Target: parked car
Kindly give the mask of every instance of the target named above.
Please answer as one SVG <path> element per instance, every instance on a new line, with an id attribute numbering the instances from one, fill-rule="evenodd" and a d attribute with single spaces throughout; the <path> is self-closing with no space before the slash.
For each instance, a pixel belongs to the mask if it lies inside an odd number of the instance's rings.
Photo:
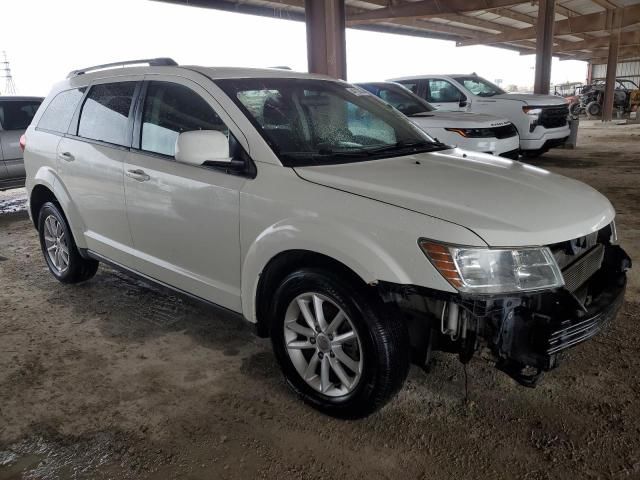
<path id="1" fill-rule="evenodd" d="M 514 93 L 508 93 L 494 84 L 475 74 L 467 75 L 426 75 L 391 79 L 406 86 L 440 110 L 465 111 L 488 114 L 508 118 L 516 127 L 519 134 L 521 151 L 524 156 L 533 157 L 543 154 L 551 148 L 563 145 L 570 136 L 570 128 L 568 122 L 568 104 L 565 99 L 552 95 L 545 95 Z"/>
<path id="2" fill-rule="evenodd" d="M 596 334 L 616 314 L 622 302 L 630 260 L 616 242 L 613 207 L 605 197 L 580 182 L 513 160 L 460 150 L 435 142 L 395 109 L 350 84 L 326 77 L 272 69 L 180 67 L 169 59 L 155 59 L 148 66 L 112 69 L 104 65 L 74 72 L 52 90 L 24 136 L 29 212 L 38 231 L 44 259 L 52 275 L 62 283 L 78 283 L 92 278 L 100 261 L 224 308 L 255 324 L 259 335 L 270 336 L 275 355 L 291 388 L 307 403 L 338 417 L 362 417 L 385 405 L 403 385 L 411 360 L 424 365 L 436 349 L 458 354 L 464 363 L 480 348 L 493 353 L 497 366 L 523 385 L 534 385 L 541 373 L 557 366 L 560 352 Z"/>
<path id="3" fill-rule="evenodd" d="M 20 138 L 31 122 L 38 108 L 44 99 L 40 97 L 0 96 L 0 191 L 12 188 L 23 187 L 25 183 L 25 171 L 22 153 L 19 143 Z"/>
<path id="4" fill-rule="evenodd" d="M 436 110 L 433 106 L 398 83 L 390 82 L 371 82 L 356 84 L 380 98 L 401 112 L 433 138 L 444 143 L 468 150 L 492 154 L 517 159 L 519 155 L 519 139 L 517 131 L 513 124 L 505 118 L 501 118 L 488 115 L 463 112 L 449 112 Z"/>

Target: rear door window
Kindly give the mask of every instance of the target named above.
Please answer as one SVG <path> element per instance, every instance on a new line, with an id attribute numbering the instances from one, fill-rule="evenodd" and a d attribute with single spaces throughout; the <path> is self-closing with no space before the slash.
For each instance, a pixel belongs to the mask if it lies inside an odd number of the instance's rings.
<path id="1" fill-rule="evenodd" d="M 38 124 L 38 128 L 58 133 L 66 133 L 76 109 L 84 94 L 85 88 L 69 90 L 58 93 L 46 108 Z"/>
<path id="2" fill-rule="evenodd" d="M 30 124 L 35 114 L 41 103 L 41 101 L 36 101 L 32 100 L 24 101 L 10 100 L 12 101 L 0 101 L 0 125 L 4 131 L 17 130 L 25 130 Z"/>
<path id="3" fill-rule="evenodd" d="M 122 146 L 129 146 L 130 140 L 128 133 L 129 129 L 129 121 L 136 83 L 135 81 L 94 85 L 91 89 L 83 106 L 78 127 L 78 136 L 89 139 L 101 141 Z"/>

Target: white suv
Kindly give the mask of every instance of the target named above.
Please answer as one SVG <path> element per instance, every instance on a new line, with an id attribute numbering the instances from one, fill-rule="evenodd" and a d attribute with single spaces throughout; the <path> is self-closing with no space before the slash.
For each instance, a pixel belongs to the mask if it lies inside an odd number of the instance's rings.
<path id="1" fill-rule="evenodd" d="M 551 95 L 523 94 L 507 93 L 499 87 L 475 74 L 467 75 L 425 75 L 399 78 L 391 80 L 402 84 L 441 110 L 462 111 L 488 114 L 508 118 L 517 128 L 520 138 L 520 148 L 524 156 L 533 157 L 543 154 L 551 148 L 564 145 L 569 138 L 570 130 L 568 121 L 569 111 L 568 102 L 562 97 Z"/>
<path id="2" fill-rule="evenodd" d="M 518 160 L 520 150 L 518 133 L 514 125 L 507 119 L 484 114 L 478 114 L 466 112 L 455 112 L 438 110 L 403 86 L 393 82 L 370 82 L 357 85 L 380 98 L 397 109 L 411 120 L 415 124 L 429 134 L 435 140 L 467 150 L 497 155 Z"/>
<path id="3" fill-rule="evenodd" d="M 93 277 L 100 261 L 124 269 L 204 301 L 224 307 L 256 324 L 259 335 L 270 335 L 275 353 L 289 384 L 308 404 L 341 418 L 365 416 L 383 405 L 401 388 L 411 360 L 425 365 L 434 349 L 458 353 L 465 363 L 482 346 L 492 351 L 498 367 L 524 385 L 533 385 L 541 373 L 556 366 L 559 352 L 595 334 L 616 313 L 622 302 L 630 260 L 615 243 L 614 210 L 607 199 L 586 185 L 516 161 L 463 151 L 435 142 L 392 107 L 344 81 L 281 70 L 181 67 L 167 59 L 158 59 L 143 67 L 86 69 L 74 72 L 52 90 L 24 136 L 29 212 L 39 231 L 43 255 L 52 274 L 63 283 L 77 283 Z"/>

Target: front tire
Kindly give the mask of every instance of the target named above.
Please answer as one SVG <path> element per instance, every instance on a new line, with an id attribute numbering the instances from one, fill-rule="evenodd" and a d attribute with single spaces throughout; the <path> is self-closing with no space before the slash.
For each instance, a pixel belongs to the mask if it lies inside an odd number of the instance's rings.
<path id="1" fill-rule="evenodd" d="M 93 277 L 97 271 L 99 263 L 95 260 L 82 258 L 78 250 L 72 235 L 67 221 L 57 205 L 51 202 L 47 202 L 41 207 L 38 218 L 38 228 L 42 252 L 50 271 L 56 279 L 63 283 L 77 283 L 85 281 Z"/>
<path id="2" fill-rule="evenodd" d="M 328 271 L 317 269 L 301 269 L 287 276 L 276 291 L 274 305 L 271 315 L 271 339 L 276 357 L 291 388 L 307 403 L 327 414 L 342 418 L 359 418 L 367 416 L 382 407 L 400 390 L 408 373 L 410 348 L 405 324 L 399 316 L 394 316 L 384 304 L 363 285 L 345 281 L 343 277 Z"/>

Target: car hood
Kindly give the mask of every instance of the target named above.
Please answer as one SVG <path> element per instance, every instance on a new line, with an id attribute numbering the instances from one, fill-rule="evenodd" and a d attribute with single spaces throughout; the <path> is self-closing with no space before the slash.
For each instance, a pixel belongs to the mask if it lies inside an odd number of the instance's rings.
<path id="1" fill-rule="evenodd" d="M 615 213 L 608 199 L 587 185 L 531 165 L 485 154 L 468 152 L 457 148 L 442 151 L 338 165 L 299 167 L 295 169 L 300 177 L 314 183 L 348 192 L 451 222 L 472 230 L 490 246 L 523 246 L 546 245 L 579 237 L 600 229 L 612 221 Z"/>
<path id="2" fill-rule="evenodd" d="M 511 122 L 506 118 L 501 118 L 490 115 L 461 112 L 450 112 L 436 110 L 409 117 L 410 120 L 418 126 L 427 128 L 434 127 L 477 128 L 488 128 L 504 126 Z"/>
<path id="3" fill-rule="evenodd" d="M 513 94 L 507 94 L 497 95 L 490 97 L 486 97 L 487 100 L 506 100 L 521 101 L 528 105 L 537 106 L 560 106 L 566 104 L 565 98 L 553 95 L 523 94 Z"/>

